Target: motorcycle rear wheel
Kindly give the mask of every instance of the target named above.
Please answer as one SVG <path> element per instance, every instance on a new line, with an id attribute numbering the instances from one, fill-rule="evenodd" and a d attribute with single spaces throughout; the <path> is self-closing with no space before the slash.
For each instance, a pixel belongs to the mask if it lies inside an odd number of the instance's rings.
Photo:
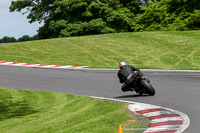
<path id="1" fill-rule="evenodd" d="M 154 96 L 155 94 L 155 90 L 152 85 L 145 80 L 141 80 L 140 83 L 143 88 L 143 90 L 144 88 L 148 95 L 149 94 L 150 96 Z"/>

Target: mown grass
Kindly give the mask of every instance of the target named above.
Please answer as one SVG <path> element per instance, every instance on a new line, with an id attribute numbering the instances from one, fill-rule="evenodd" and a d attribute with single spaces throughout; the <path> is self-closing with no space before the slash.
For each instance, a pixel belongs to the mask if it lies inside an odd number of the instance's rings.
<path id="1" fill-rule="evenodd" d="M 0 132 L 3 133 L 113 133 L 117 132 L 119 124 L 125 124 L 131 120 L 136 122 L 132 122 L 132 127 L 136 125 L 142 121 L 136 121 L 137 117 L 130 117 L 130 115 L 125 108 L 127 104 L 95 99 L 93 98 L 82 96 L 66 94 L 58 93 L 17 90 L 0 88 Z M 144 122 L 148 125 L 148 124 L 147 120 Z"/>
<path id="2" fill-rule="evenodd" d="M 117 66 L 119 61 L 124 60 L 129 64 L 131 64 L 139 68 L 148 69 L 185 69 L 200 70 L 200 31 L 160 31 L 158 32 L 145 32 L 125 33 L 98 35 L 77 37 L 63 38 L 43 40 L 26 42 L 13 44 L 5 45 L 0 46 L 0 60 L 41 64 L 64 65 L 80 65 L 84 66 L 86 65 L 92 68 L 118 68 Z"/>
<path id="3" fill-rule="evenodd" d="M 3 45 L 0 45 L 0 60 L 3 61 L 22 62 L 40 64 L 65 65 L 86 65 L 92 68 L 118 68 L 118 62 L 122 60 L 139 68 L 152 69 L 183 69 L 200 70 L 200 31 L 187 31 L 181 32 L 177 31 L 169 32 L 152 32 L 130 33 L 111 34 L 90 36 L 63 38 L 33 41 L 27 42 Z M 131 118 L 125 109 L 125 104 L 99 100 L 82 96 L 75 96 L 67 94 L 44 92 L 25 91 L 19 90 L 0 89 L 0 132 L 9 133 L 17 132 L 24 133 L 30 133 L 34 132 L 43 133 L 65 132 L 76 133 L 106 133 L 117 132 L 119 124 L 125 125 L 129 128 L 136 127 L 142 123 L 135 117 Z M 141 127 L 147 126 L 148 122 L 144 118 L 145 124 Z"/>

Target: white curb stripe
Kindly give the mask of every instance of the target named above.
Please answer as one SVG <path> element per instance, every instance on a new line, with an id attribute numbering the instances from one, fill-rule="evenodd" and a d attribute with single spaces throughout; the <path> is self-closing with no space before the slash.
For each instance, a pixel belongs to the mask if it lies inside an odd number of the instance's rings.
<path id="1" fill-rule="evenodd" d="M 146 129 L 143 133 L 154 132 L 156 132 L 161 131 L 159 132 L 163 131 L 172 130 L 177 130 L 181 127 L 177 125 L 166 125 L 164 126 L 154 127 Z"/>
<path id="2" fill-rule="evenodd" d="M 169 111 L 156 111 L 158 112 L 154 112 L 142 114 L 143 115 L 147 117 L 151 117 L 165 114 L 175 114 L 173 112 Z"/>
<path id="3" fill-rule="evenodd" d="M 174 113 L 167 114 L 163 114 L 163 118 L 156 118 L 156 115 L 154 118 L 156 119 L 151 120 L 151 122 L 149 126 L 144 132 L 145 133 L 181 133 L 190 125 L 190 121 L 189 117 L 185 114 L 181 112 L 171 109 L 153 105 L 142 103 L 137 103 L 129 101 L 115 99 L 109 98 L 97 97 L 91 96 L 91 97 L 100 99 L 109 100 L 117 102 L 131 103 L 130 104 L 128 107 L 130 111 L 138 113 L 136 112 L 142 112 L 142 113 L 150 111 L 151 112 L 158 110 L 164 110 L 169 113 L 169 112 L 173 112 Z M 162 116 L 162 115 L 158 115 L 158 116 Z M 168 124 L 170 125 L 167 125 Z"/>
<path id="4" fill-rule="evenodd" d="M 164 131 L 172 133 L 180 133 L 186 129 L 189 125 L 189 118 L 184 116 L 186 116 L 186 115 L 182 113 L 177 113 L 179 112 L 171 109 L 159 107 L 160 106 L 148 105 L 146 107 L 146 104 L 137 103 L 133 105 L 129 105 L 129 109 L 134 112 L 141 114 L 151 119 L 151 123 L 149 126 L 149 128 L 143 133 L 153 133 L 164 132 Z M 162 111 L 159 111 L 160 110 Z"/>
<path id="5" fill-rule="evenodd" d="M 183 118 L 179 117 L 166 117 L 168 118 L 163 118 L 151 120 L 151 123 L 155 123 L 168 121 L 179 120 L 183 120 Z"/>
<path id="6" fill-rule="evenodd" d="M 12 62 L 3 62 L 0 64 L 5 65 L 9 65 L 10 63 L 14 63 Z"/>
<path id="7" fill-rule="evenodd" d="M 151 110 L 149 111 L 158 110 L 165 110 L 170 112 L 174 112 L 171 114 L 164 114 L 164 118 L 159 118 L 151 120 L 151 122 L 149 126 L 144 132 L 145 133 L 181 133 L 190 125 L 190 121 L 189 117 L 185 114 L 176 110 L 171 109 L 153 105 L 143 103 L 139 103 L 128 101 L 115 99 L 109 98 L 97 97 L 91 96 L 91 97 L 100 99 L 109 100 L 117 102 L 131 103 L 130 104 L 128 107 L 130 111 L 134 112 L 138 111 L 143 112 L 147 112 L 149 108 Z M 165 125 L 163 124 L 168 124 L 169 122 L 169 125 Z M 162 116 L 161 114 L 160 116 Z M 174 122 L 174 126 L 173 124 Z M 170 117 L 167 117 L 168 116 Z M 172 119 L 173 118 L 175 119 Z"/>
<path id="8" fill-rule="evenodd" d="M 155 108 L 153 109 L 163 108 L 159 106 L 153 106 L 149 104 L 141 103 L 143 104 L 137 103 L 135 104 L 133 105 L 135 106 L 130 106 L 130 109 L 134 111 L 134 112 L 144 110 L 152 109 Z"/>
<path id="9" fill-rule="evenodd" d="M 86 67 L 88 66 L 71 66 L 67 65 L 69 66 L 59 65 L 55 65 L 41 64 L 30 64 L 26 63 L 12 62 L 0 61 L 0 65 L 5 65 L 14 66 L 29 67 L 35 67 L 44 68 L 48 68 L 63 69 L 80 69 Z"/>
<path id="10" fill-rule="evenodd" d="M 17 64 L 13 64 L 13 66 L 21 66 L 27 63 L 19 63 Z"/>
<path id="11" fill-rule="evenodd" d="M 183 113 L 178 111 L 166 108 L 163 108 L 159 106 L 152 105 L 141 103 L 136 103 L 128 101 L 114 99 L 108 98 L 94 97 L 97 98 L 104 99 L 119 102 L 134 103 L 134 105 L 132 104 L 128 106 L 129 110 L 133 112 L 137 112 L 138 111 L 142 112 L 142 116 L 144 114 L 150 114 L 152 115 L 149 115 L 149 118 L 153 120 L 150 121 L 157 120 L 157 122 L 151 122 L 150 127 L 143 133 L 159 133 L 157 132 L 164 133 L 180 133 L 182 132 L 189 126 L 190 122 L 189 117 Z M 66 69 L 73 68 L 79 68 L 88 67 L 86 66 L 64 66 L 48 65 L 32 64 L 20 63 L 8 62 L 4 61 L 0 61 L 0 65 L 22 66 L 31 67 L 51 68 L 68 68 Z M 172 120 L 168 119 L 167 121 L 158 121 L 161 120 L 163 118 L 179 117 L 183 119 L 180 119 Z M 154 115 L 153 116 L 152 113 L 148 113 L 148 111 L 153 112 L 159 112 L 158 114 L 154 113 Z M 161 111 L 157 111 L 157 109 L 164 109 Z M 168 112 L 167 114 L 163 114 L 162 112 Z M 169 124 L 171 125 L 164 125 L 166 124 L 170 123 Z M 171 112 L 170 111 L 175 113 L 168 113 Z M 169 116 L 169 117 L 167 116 L 168 114 Z M 174 126 L 173 124 L 174 122 Z M 149 109 L 151 110 L 148 110 Z M 145 112 L 147 113 L 144 113 Z M 165 116 L 162 116 L 163 115 Z"/>

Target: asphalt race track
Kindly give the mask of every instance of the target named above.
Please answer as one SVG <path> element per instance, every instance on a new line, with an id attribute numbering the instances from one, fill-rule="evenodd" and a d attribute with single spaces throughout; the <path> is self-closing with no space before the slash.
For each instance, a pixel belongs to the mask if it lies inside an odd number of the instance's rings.
<path id="1" fill-rule="evenodd" d="M 183 133 L 199 133 L 200 131 L 200 72 L 168 71 L 154 71 L 142 70 L 146 76 L 150 79 L 156 91 L 156 96 L 139 96 L 132 92 L 120 92 L 121 85 L 118 81 L 117 74 L 117 70 L 91 70 L 87 69 L 73 70 L 54 69 L 34 68 L 29 68 L 10 66 L 0 66 L 0 88 L 7 88 L 18 89 L 33 90 L 46 91 L 59 92 L 82 95 L 94 96 L 110 98 L 115 98 L 123 100 L 146 103 L 152 104 L 177 110 L 182 112 L 188 115 L 190 119 L 190 126 Z"/>

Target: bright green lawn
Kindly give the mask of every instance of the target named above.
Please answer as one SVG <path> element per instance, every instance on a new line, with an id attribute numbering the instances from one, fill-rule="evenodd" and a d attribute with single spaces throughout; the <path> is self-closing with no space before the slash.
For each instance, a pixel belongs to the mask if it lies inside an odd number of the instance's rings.
<path id="1" fill-rule="evenodd" d="M 30 63 L 42 64 L 63 65 L 86 65 L 92 68 L 117 68 L 118 62 L 124 60 L 128 63 L 134 65 L 139 68 L 152 69 L 196 69 L 200 70 L 200 31 L 167 31 L 165 32 L 162 31 L 158 32 L 146 32 L 124 33 L 112 34 L 89 36 L 76 37 L 64 38 L 52 39 L 36 41 L 27 42 L 5 45 L 0 46 L 0 60 L 3 61 L 21 62 Z"/>
<path id="2" fill-rule="evenodd" d="M 59 93 L 45 92 L 28 91 L 20 90 L 6 89 L 0 88 L 0 132 L 3 133 L 117 133 L 118 128 L 119 124 L 124 124 L 128 122 L 128 120 L 132 120 L 136 119 L 135 117 L 131 118 L 126 109 L 127 104 L 112 102 L 111 101 L 99 100 L 89 97 L 72 95 Z M 141 122 L 137 121 L 140 123 L 132 123 L 131 128 L 135 126 L 139 126 Z M 148 125 L 148 121 L 146 121 L 146 126 Z"/>
<path id="3" fill-rule="evenodd" d="M 110 34 L 102 35 L 64 38 L 42 40 L 27 42 L 4 45 L 0 45 L 0 61 L 5 61 L 20 62 L 40 64 L 65 65 L 86 65 L 92 68 L 117 68 L 119 61 L 124 60 L 128 63 L 134 65 L 139 68 L 154 69 L 196 69 L 200 70 L 200 31 L 187 31 L 181 32 L 175 31 L 173 32 L 151 32 L 129 33 Z M 7 133 L 30 133 L 34 132 L 43 133 L 57 133 L 61 132 L 72 133 L 112 133 L 117 131 L 119 124 L 130 125 L 130 120 L 135 120 L 136 125 L 132 126 L 129 128 L 138 127 L 137 122 L 142 123 L 135 118 L 136 117 L 130 118 L 125 109 L 125 104 L 95 99 L 82 96 L 75 96 L 67 94 L 44 92 L 25 91 L 19 90 L 0 89 L 0 132 Z M 147 126 L 149 122 L 145 120 L 145 126 Z"/>

